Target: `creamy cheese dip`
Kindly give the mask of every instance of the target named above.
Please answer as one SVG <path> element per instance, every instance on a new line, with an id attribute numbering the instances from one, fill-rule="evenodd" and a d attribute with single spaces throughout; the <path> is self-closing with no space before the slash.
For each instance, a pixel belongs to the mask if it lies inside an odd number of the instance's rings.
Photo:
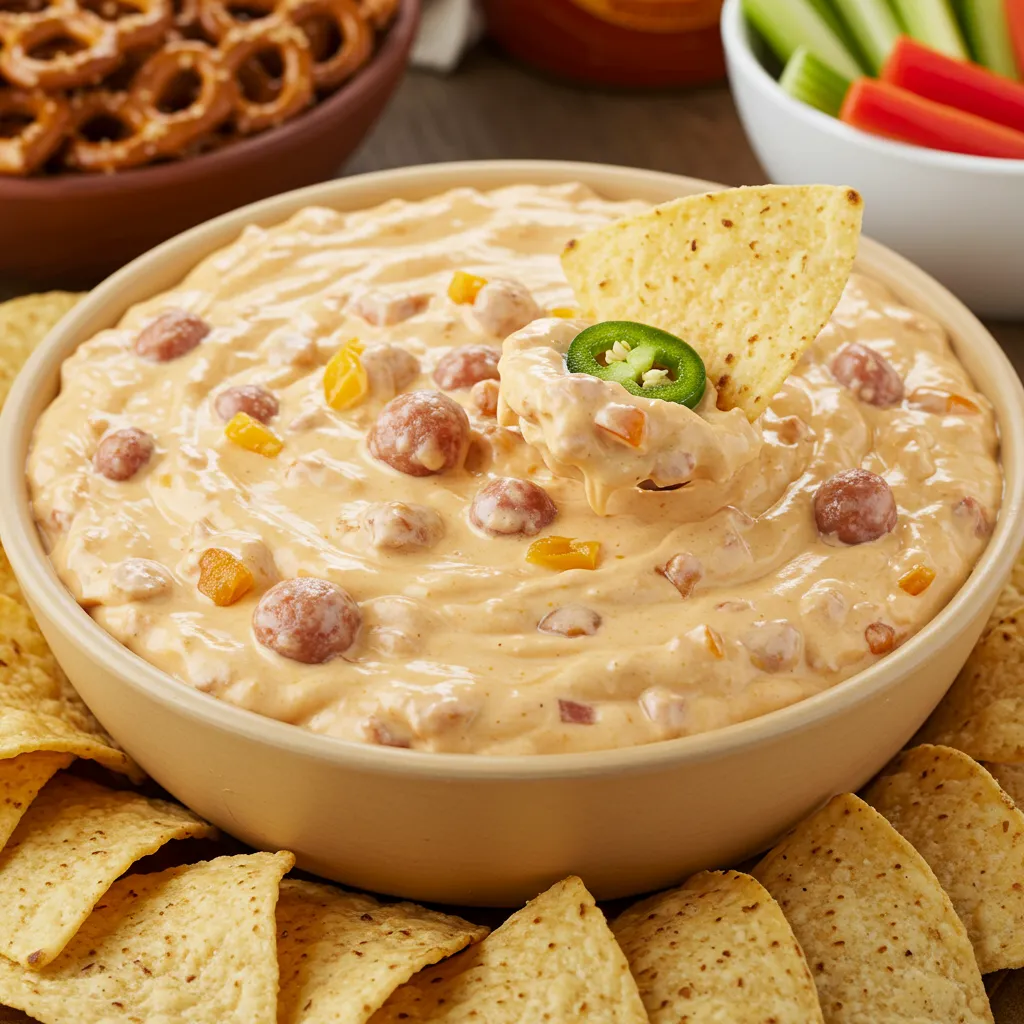
<path id="1" fill-rule="evenodd" d="M 347 214 L 311 207 L 274 229 L 248 228 L 236 243 L 204 260 L 176 289 L 130 309 L 119 326 L 88 341 L 64 364 L 60 394 L 40 419 L 27 466 L 35 514 L 58 575 L 99 624 L 137 654 L 187 684 L 261 714 L 347 740 L 482 754 L 559 752 L 625 746 L 712 730 L 792 704 L 863 670 L 925 625 L 961 586 L 984 548 L 1003 490 L 992 411 L 955 358 L 943 328 L 868 278 L 855 274 L 830 322 L 758 422 L 716 408 L 712 385 L 697 411 L 629 395 L 617 385 L 565 372 L 561 356 L 581 327 L 557 257 L 567 240 L 645 206 L 604 201 L 581 185 L 456 192 Z M 324 400 L 325 365 L 353 337 L 362 342 L 370 392 L 349 410 L 337 411 Z M 228 606 L 217 606 L 196 588 L 207 550 L 229 551 L 251 574 L 252 589 Z M 525 561 L 531 544 L 550 535 L 600 543 L 596 568 L 559 571 Z M 264 422 L 283 444 L 277 455 L 261 455 L 228 439 L 224 425 L 239 409 Z M 447 290 L 456 270 L 488 280 L 472 302 L 452 302 Z"/>

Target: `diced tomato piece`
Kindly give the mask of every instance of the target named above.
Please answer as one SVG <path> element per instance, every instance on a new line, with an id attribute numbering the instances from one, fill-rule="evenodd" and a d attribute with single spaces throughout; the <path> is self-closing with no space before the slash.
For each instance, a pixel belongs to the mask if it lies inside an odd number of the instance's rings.
<path id="1" fill-rule="evenodd" d="M 979 65 L 955 59 L 931 49 L 908 37 L 901 37 L 891 52 L 882 70 L 881 79 L 925 98 L 1024 132 L 1024 84 L 998 75 Z"/>
<path id="2" fill-rule="evenodd" d="M 841 120 L 864 131 L 913 145 L 973 155 L 1024 160 L 1024 133 L 916 95 L 891 83 L 861 78 L 851 86 L 840 114 Z"/>

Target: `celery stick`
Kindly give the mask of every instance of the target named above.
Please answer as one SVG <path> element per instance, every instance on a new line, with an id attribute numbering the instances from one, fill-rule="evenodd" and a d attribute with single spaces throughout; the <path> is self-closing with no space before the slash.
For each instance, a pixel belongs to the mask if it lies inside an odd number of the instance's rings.
<path id="1" fill-rule="evenodd" d="M 819 59 L 805 47 L 799 47 L 787 63 L 780 79 L 780 87 L 791 96 L 834 117 L 838 116 L 844 99 L 851 83 L 830 66 Z"/>
<path id="2" fill-rule="evenodd" d="M 1017 79 L 1018 73 L 1003 0 L 957 0 L 956 6 L 958 15 L 970 48 L 973 59 L 998 74 Z"/>
<path id="3" fill-rule="evenodd" d="M 866 71 L 869 67 L 869 63 L 846 23 L 837 11 L 831 0 L 808 0 L 820 16 L 862 69 Z"/>
<path id="4" fill-rule="evenodd" d="M 902 30 L 886 0 L 834 0 L 836 7 L 848 26 L 860 49 L 867 59 L 868 67 L 872 74 L 877 76 Z"/>
<path id="5" fill-rule="evenodd" d="M 746 18 L 783 62 L 787 61 L 798 47 L 805 46 L 837 71 L 850 78 L 859 77 L 861 71 L 852 55 L 848 52 L 808 0 L 742 0 L 742 8 Z"/>
<path id="6" fill-rule="evenodd" d="M 897 14 L 910 35 L 927 46 L 958 59 L 968 59 L 967 50 L 948 0 L 891 0 Z"/>

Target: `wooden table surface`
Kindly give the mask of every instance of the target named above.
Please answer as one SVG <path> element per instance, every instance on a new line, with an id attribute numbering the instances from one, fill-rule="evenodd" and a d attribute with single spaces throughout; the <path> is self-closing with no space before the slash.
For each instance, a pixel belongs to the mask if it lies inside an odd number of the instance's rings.
<path id="1" fill-rule="evenodd" d="M 632 95 L 585 90 L 547 80 L 517 67 L 484 45 L 471 54 L 457 74 L 447 77 L 410 72 L 380 124 L 344 171 L 350 173 L 448 160 L 500 158 L 548 158 L 625 164 L 684 174 L 734 185 L 764 183 L 765 176 L 747 143 L 728 91 L 724 86 L 682 92 Z M 1024 972 L 1012 972 L 992 998 L 998 1024 L 1024 1024 Z M 988 324 L 1024 373 L 1024 324 Z M 30 1021 L 23 1014 L 0 1007 L 0 1024 Z M 0 299 L 6 292 L 0 280 Z"/>

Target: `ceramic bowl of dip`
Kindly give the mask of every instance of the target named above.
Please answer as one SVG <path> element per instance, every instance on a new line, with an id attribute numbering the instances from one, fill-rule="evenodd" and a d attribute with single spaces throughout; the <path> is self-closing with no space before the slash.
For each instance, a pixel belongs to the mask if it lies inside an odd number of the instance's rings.
<path id="1" fill-rule="evenodd" d="M 252 714 L 182 684 L 130 652 L 98 626 L 63 587 L 43 550 L 29 504 L 24 467 L 34 425 L 58 390 L 61 364 L 83 340 L 116 323 L 128 307 L 172 287 L 202 258 L 234 240 L 246 225 L 272 226 L 311 203 L 355 211 L 395 197 L 421 199 L 457 186 L 491 188 L 523 182 L 547 185 L 580 180 L 608 198 L 655 202 L 712 188 L 709 183 L 656 172 L 585 164 L 501 161 L 411 168 L 345 179 L 267 200 L 200 226 L 140 258 L 100 286 L 49 335 L 18 378 L 0 420 L 0 536 L 48 641 L 73 683 L 110 733 L 166 790 L 222 828 L 256 847 L 292 849 L 302 868 L 358 887 L 411 898 L 461 904 L 513 905 L 569 873 L 578 873 L 597 896 L 608 898 L 664 887 L 703 867 L 733 863 L 766 847 L 778 834 L 834 793 L 858 789 L 911 737 L 948 687 L 983 629 L 1024 538 L 1024 389 L 992 337 L 962 304 L 921 270 L 869 239 L 862 242 L 857 268 L 887 283 L 905 303 L 932 316 L 947 328 L 959 359 L 994 409 L 1002 437 L 1004 500 L 988 545 L 965 584 L 942 611 L 903 646 L 852 678 L 790 707 L 718 731 L 623 749 L 514 757 L 424 752 L 345 742 Z"/>
<path id="2" fill-rule="evenodd" d="M 772 181 L 790 184 L 822 182 L 854 185 L 865 196 L 865 231 L 923 267 L 980 315 L 1014 320 L 1024 315 L 1024 293 L 1021 289 L 1019 270 L 1024 259 L 1024 161 L 978 157 L 911 146 L 865 133 L 788 96 L 764 67 L 753 33 L 743 17 L 740 0 L 725 0 L 720 23 L 730 83 L 748 139 Z"/>

